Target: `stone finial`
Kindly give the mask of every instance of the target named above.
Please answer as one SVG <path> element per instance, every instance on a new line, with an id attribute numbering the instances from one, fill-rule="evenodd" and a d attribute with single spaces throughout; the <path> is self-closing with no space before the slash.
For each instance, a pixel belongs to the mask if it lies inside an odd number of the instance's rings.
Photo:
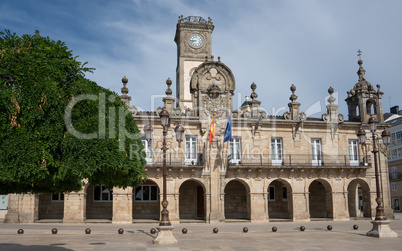
<path id="1" fill-rule="evenodd" d="M 162 99 L 163 103 L 164 101 L 164 106 L 169 113 L 172 114 L 173 114 L 174 104 L 175 98 L 171 96 L 173 92 L 172 91 L 170 87 L 172 85 L 172 81 L 169 77 L 166 81 L 166 83 L 168 87 L 165 93 L 166 93 L 167 96 Z"/>
<path id="2" fill-rule="evenodd" d="M 292 92 L 292 94 L 289 99 L 293 102 L 295 102 L 297 100 L 298 96 L 296 94 L 295 96 L 296 87 L 293 83 L 291 87 L 290 88 L 290 89 Z"/>
<path id="3" fill-rule="evenodd" d="M 222 57 L 218 56 L 218 62 L 221 62 L 221 58 Z"/>
<path id="4" fill-rule="evenodd" d="M 257 100 L 258 95 L 255 91 L 257 87 L 257 85 L 253 82 L 250 87 L 251 87 L 252 91 L 251 95 L 250 95 L 252 99 L 251 104 L 251 116 L 254 118 L 259 118 L 260 116 L 261 111 L 260 110 L 260 106 L 261 102 Z"/>
<path id="5" fill-rule="evenodd" d="M 359 67 L 359 71 L 358 69 L 357 73 L 359 77 L 359 81 L 367 80 L 365 78 L 365 74 L 366 72 L 364 68 L 362 67 L 363 61 L 364 60 L 359 59 L 358 61 Z"/>
<path id="6" fill-rule="evenodd" d="M 125 75 L 122 79 L 123 87 L 122 86 L 121 91 L 123 95 L 127 95 L 128 93 L 129 92 L 127 87 L 126 86 L 127 82 L 128 84 L 128 80 L 126 76 Z"/>
<path id="7" fill-rule="evenodd" d="M 205 56 L 205 61 L 208 61 L 208 56 Z"/>
<path id="8" fill-rule="evenodd" d="M 172 85 L 172 81 L 169 77 L 166 81 L 166 83 L 168 87 L 165 93 L 166 93 L 167 96 L 171 96 L 173 92 L 172 91 L 170 87 Z"/>
<path id="9" fill-rule="evenodd" d="M 333 104 L 335 101 L 337 99 L 332 96 L 333 92 L 334 94 L 334 90 L 331 85 L 329 89 L 328 90 L 328 94 L 329 92 L 330 96 L 327 101 L 330 103 L 328 104 Z"/>
<path id="10" fill-rule="evenodd" d="M 329 89 L 328 90 L 328 94 L 329 92 L 330 96 L 327 101 L 328 101 L 329 104 L 325 107 L 327 107 L 327 113 L 323 114 L 322 113 L 322 118 L 324 121 L 331 122 L 342 122 L 344 121 L 344 117 L 342 114 L 338 114 L 337 109 L 338 109 L 338 105 L 335 104 L 336 99 L 337 98 L 333 97 L 334 90 L 331 85 Z"/>
<path id="11" fill-rule="evenodd" d="M 128 108 L 130 105 L 131 97 L 127 95 L 129 91 L 126 85 L 127 85 L 128 81 L 127 77 L 125 75 L 122 79 L 123 87 L 121 88 L 122 96 L 121 94 L 120 98 L 127 106 Z"/>
<path id="12" fill-rule="evenodd" d="M 252 91 L 251 95 L 249 96 L 251 97 L 253 101 L 256 100 L 257 96 L 258 98 L 258 95 L 255 91 L 257 87 L 257 85 L 253 82 L 250 87 L 251 87 Z"/>
<path id="13" fill-rule="evenodd" d="M 209 16 L 208 19 L 208 24 L 211 24 L 212 26 L 213 23 L 211 18 Z"/>
<path id="14" fill-rule="evenodd" d="M 285 112 L 284 115 L 283 115 L 286 120 L 295 120 L 302 121 L 306 120 L 306 115 L 304 112 L 300 112 L 300 106 L 301 104 L 297 102 L 296 101 L 298 97 L 295 93 L 296 89 L 296 87 L 293 83 L 290 88 L 292 94 L 289 99 L 293 102 L 288 103 L 289 111 L 290 112 Z"/>

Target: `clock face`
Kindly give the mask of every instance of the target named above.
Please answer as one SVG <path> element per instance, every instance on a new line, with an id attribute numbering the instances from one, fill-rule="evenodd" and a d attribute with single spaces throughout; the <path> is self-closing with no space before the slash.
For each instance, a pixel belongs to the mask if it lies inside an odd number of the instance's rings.
<path id="1" fill-rule="evenodd" d="M 192 34 L 189 39 L 189 44 L 193 46 L 193 47 L 197 47 L 197 48 L 202 46 L 203 44 L 203 38 L 198 34 Z"/>

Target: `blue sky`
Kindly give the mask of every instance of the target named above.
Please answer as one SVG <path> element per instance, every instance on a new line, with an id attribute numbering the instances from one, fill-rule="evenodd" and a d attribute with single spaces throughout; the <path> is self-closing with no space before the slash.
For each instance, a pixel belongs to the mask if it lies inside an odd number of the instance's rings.
<path id="1" fill-rule="evenodd" d="M 297 87 L 296 94 L 303 110 L 310 116 L 319 117 L 324 113 L 329 86 L 334 88 L 340 111 L 347 119 L 346 94 L 358 80 L 357 49 L 362 50 L 363 65 L 366 70 L 366 79 L 375 86 L 380 83 L 383 94 L 383 110 L 388 113 L 390 105 L 402 105 L 402 82 L 400 76 L 402 48 L 402 1 L 347 0 L 329 1 L 304 0 L 264 1 L 207 0 L 193 1 L 176 0 L 166 1 L 156 1 L 124 0 L 120 1 L 92 0 L 1 0 L 0 30 L 8 29 L 20 35 L 27 33 L 33 34 L 36 29 L 44 36 L 63 41 L 82 62 L 88 62 L 88 66 L 96 68 L 94 74 L 87 74 L 87 78 L 120 94 L 122 76 L 127 76 L 129 93 L 132 98 L 131 104 L 148 111 L 162 105 L 161 97 L 153 105 L 151 97 L 163 96 L 166 89 L 165 81 L 169 76 L 175 84 L 176 54 L 176 45 L 173 40 L 179 15 L 211 17 L 215 26 L 212 41 L 213 55 L 231 68 L 236 80 L 236 91 L 234 99 L 234 109 L 238 107 L 251 92 L 250 85 L 254 81 L 257 85 L 258 100 L 262 101 L 261 107 L 271 114 L 284 114 L 291 94 L 289 88 L 293 84 Z"/>

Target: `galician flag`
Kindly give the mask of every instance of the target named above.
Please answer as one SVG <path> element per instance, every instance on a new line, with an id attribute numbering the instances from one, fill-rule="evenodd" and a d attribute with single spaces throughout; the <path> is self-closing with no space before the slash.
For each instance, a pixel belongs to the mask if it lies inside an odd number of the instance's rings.
<path id="1" fill-rule="evenodd" d="M 210 127 L 209 136 L 209 143 L 211 143 L 213 138 L 215 137 L 215 126 L 214 117 L 214 113 L 213 116 Z"/>

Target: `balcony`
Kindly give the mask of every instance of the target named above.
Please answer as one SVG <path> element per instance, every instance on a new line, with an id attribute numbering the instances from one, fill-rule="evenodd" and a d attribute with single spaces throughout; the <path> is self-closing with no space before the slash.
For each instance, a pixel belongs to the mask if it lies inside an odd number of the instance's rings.
<path id="1" fill-rule="evenodd" d="M 202 167 L 204 166 L 204 162 L 203 155 L 200 153 L 196 154 L 192 154 L 178 153 L 167 152 L 166 155 L 166 163 L 167 167 L 174 167 L 191 166 L 195 166 Z M 152 152 L 147 154 L 146 159 L 146 165 L 149 166 L 162 166 L 163 164 L 163 152 Z"/>
<path id="2" fill-rule="evenodd" d="M 231 167 L 237 166 L 240 167 L 269 167 L 273 168 L 277 167 L 279 168 L 288 167 L 292 168 L 297 167 L 322 168 L 328 167 L 347 168 L 367 168 L 371 167 L 371 159 L 369 155 L 366 162 L 366 157 L 360 156 L 358 158 L 354 158 L 354 156 L 346 155 L 328 155 L 314 156 L 311 154 L 286 154 L 280 155 L 258 154 L 243 154 L 240 160 L 232 161 L 229 156 L 228 166 Z"/>

